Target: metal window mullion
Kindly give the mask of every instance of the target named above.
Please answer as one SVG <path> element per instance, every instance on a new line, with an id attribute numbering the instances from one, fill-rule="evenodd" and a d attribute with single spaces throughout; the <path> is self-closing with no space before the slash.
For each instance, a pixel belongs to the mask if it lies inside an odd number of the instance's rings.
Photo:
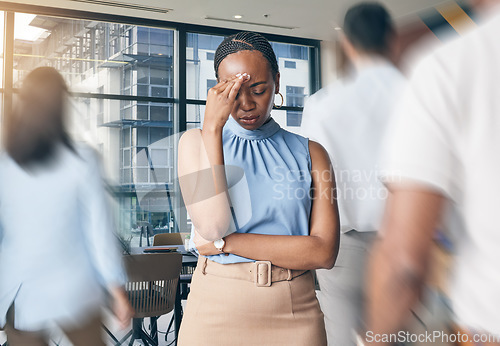
<path id="1" fill-rule="evenodd" d="M 5 114 L 9 114 L 12 110 L 13 82 L 13 73 L 14 51 L 14 30 L 15 12 L 4 12 L 4 58 L 3 65 L 4 71 L 3 87 L 4 85 L 4 97 L 2 117 Z"/>
<path id="2" fill-rule="evenodd" d="M 310 48 L 310 57 L 309 61 L 310 73 L 310 95 L 314 94 L 317 91 L 321 88 L 321 75 L 320 52 L 320 48 L 319 43 L 317 45 Z"/>

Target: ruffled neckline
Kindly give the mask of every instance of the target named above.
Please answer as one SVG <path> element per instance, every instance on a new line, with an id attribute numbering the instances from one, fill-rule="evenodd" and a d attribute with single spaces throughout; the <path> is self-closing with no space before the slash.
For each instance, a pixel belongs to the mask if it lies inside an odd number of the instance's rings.
<path id="1" fill-rule="evenodd" d="M 267 122 L 257 129 L 253 130 L 248 130 L 240 126 L 232 116 L 230 116 L 224 127 L 239 137 L 252 140 L 265 139 L 270 137 L 281 129 L 279 125 L 271 116 Z"/>

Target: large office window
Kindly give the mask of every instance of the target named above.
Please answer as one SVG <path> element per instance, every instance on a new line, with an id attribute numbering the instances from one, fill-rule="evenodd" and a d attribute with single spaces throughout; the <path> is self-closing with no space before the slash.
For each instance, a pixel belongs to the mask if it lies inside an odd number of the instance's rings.
<path id="1" fill-rule="evenodd" d="M 207 91 L 210 87 L 214 86 L 213 82 L 216 81 L 215 77 L 213 56 L 217 47 L 221 43 L 225 36 L 217 35 L 211 35 L 191 33 L 187 33 L 186 62 L 187 94 L 187 99 L 202 100 L 206 100 L 207 95 Z"/>
<path id="2" fill-rule="evenodd" d="M 24 14 L 16 14 L 13 66 L 14 74 L 14 87 L 19 87 L 25 75 L 38 66 L 51 66 L 57 68 L 65 78 L 71 92 L 79 94 L 70 100 L 71 128 L 74 137 L 91 143 L 102 154 L 107 178 L 122 206 L 119 218 L 119 225 L 123 233 L 132 230 L 137 221 L 148 221 L 157 226 L 165 213 L 142 207 L 141 203 L 135 203 L 133 210 L 131 200 L 160 185 L 166 188 L 173 185 L 174 155 L 173 127 L 175 120 L 173 103 L 174 87 L 174 30 L 131 25 Z M 168 213 L 170 208 L 167 198 L 158 207 Z"/>
<path id="3" fill-rule="evenodd" d="M 126 237 L 137 236 L 136 229 L 139 221 L 148 221 L 159 232 L 188 231 L 189 225 L 178 188 L 176 173 L 176 148 L 179 136 L 184 130 L 200 127 L 203 120 L 207 91 L 216 84 L 213 63 L 215 50 L 225 36 L 231 34 L 232 30 L 208 28 L 205 33 L 198 25 L 192 32 L 189 25 L 115 16 L 109 16 L 109 21 L 95 20 L 92 13 L 85 13 L 85 19 L 75 18 L 83 12 L 68 12 L 58 15 L 46 7 L 41 15 L 34 12 L 42 8 L 23 5 L 22 13 L 8 12 L 15 23 L 15 31 L 11 35 L 4 34 L 3 13 L 0 15 L 0 63 L 4 59 L 3 42 L 11 42 L 15 49 L 7 54 L 12 63 L 9 71 L 13 77 L 8 86 L 0 85 L 0 92 L 12 90 L 16 93 L 26 75 L 38 66 L 52 66 L 59 70 L 68 84 L 71 96 L 68 104 L 70 130 L 74 138 L 91 144 L 102 154 L 108 187 L 115 198 L 119 231 Z M 318 83 L 314 78 L 318 71 L 312 56 L 317 53 L 319 42 L 271 35 L 271 40 L 279 61 L 284 108 L 273 111 L 273 116 L 285 129 L 291 122 L 287 112 L 300 112 L 303 103 L 297 101 L 297 97 L 310 94 Z M 283 88 L 291 84 L 299 90 L 293 95 Z M 0 67 L 2 77 L 6 71 Z M 31 7 L 34 13 L 27 13 Z"/>

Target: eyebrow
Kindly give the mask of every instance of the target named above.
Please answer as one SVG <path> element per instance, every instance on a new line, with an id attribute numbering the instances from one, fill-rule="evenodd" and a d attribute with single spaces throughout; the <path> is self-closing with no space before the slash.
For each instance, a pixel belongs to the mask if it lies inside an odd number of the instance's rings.
<path id="1" fill-rule="evenodd" d="M 266 84 L 268 82 L 266 81 L 259 81 L 261 82 L 257 82 L 250 85 L 249 88 L 253 88 L 254 87 L 262 84 Z"/>

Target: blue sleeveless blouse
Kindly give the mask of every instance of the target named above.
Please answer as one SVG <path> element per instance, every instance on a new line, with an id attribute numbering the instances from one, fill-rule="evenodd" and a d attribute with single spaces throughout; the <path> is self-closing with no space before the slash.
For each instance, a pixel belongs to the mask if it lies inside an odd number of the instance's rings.
<path id="1" fill-rule="evenodd" d="M 298 235 L 305 236 L 309 235 L 309 221 L 312 203 L 310 195 L 312 182 L 311 175 L 311 161 L 309 153 L 308 139 L 284 130 L 272 118 L 259 128 L 255 130 L 247 130 L 242 127 L 230 116 L 223 130 L 223 151 L 226 169 L 226 173 L 233 212 L 233 221 L 229 232 L 277 235 Z M 229 254 L 228 256 L 221 254 L 208 257 L 209 259 L 222 264 L 250 262 L 255 260 Z M 195 245 L 191 242 L 191 248 Z"/>

